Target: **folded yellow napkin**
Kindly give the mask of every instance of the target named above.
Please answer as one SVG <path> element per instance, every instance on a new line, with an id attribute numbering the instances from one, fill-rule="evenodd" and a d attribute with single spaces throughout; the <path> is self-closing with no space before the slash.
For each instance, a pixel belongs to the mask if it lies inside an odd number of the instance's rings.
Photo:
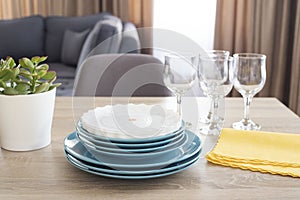
<path id="1" fill-rule="evenodd" d="M 243 131 L 226 128 L 221 131 L 221 133 L 218 142 L 214 149 L 206 156 L 207 160 L 213 163 L 222 165 L 244 169 L 248 169 L 253 171 L 268 172 L 274 174 L 287 175 L 295 177 L 300 177 L 300 134 L 274 133 L 270 132 L 250 131 Z"/>

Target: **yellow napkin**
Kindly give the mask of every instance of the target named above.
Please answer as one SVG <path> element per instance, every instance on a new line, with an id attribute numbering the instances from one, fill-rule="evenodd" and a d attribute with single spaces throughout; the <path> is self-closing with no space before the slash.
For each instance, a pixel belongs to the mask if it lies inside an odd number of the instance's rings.
<path id="1" fill-rule="evenodd" d="M 213 163 L 222 165 L 244 169 L 248 169 L 253 171 L 268 172 L 274 174 L 287 175 L 295 177 L 300 177 L 300 134 L 274 133 L 270 132 L 248 131 L 243 131 L 226 128 L 222 130 L 217 144 L 213 150 L 206 156 L 207 160 Z"/>

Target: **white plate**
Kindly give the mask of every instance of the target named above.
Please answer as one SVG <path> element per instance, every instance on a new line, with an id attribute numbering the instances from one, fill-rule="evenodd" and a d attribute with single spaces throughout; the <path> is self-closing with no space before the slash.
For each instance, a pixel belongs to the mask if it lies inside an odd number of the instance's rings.
<path id="1" fill-rule="evenodd" d="M 102 107 L 98 107 L 85 113 L 81 116 L 80 120 L 84 129 L 91 133 L 111 138 L 119 138 L 123 139 L 138 138 L 147 138 L 160 136 L 174 132 L 181 127 L 181 123 L 180 116 L 172 110 L 166 109 L 158 105 L 134 104 L 118 104 L 112 106 L 110 105 Z"/>
<path id="2" fill-rule="evenodd" d="M 127 146 L 128 148 L 132 148 L 134 147 L 139 148 L 143 147 L 142 148 L 150 146 L 157 146 L 157 144 L 161 145 L 163 143 L 167 143 L 173 141 L 177 138 L 183 134 L 185 129 L 184 122 L 182 122 L 182 126 L 177 130 L 174 132 L 160 136 L 147 138 L 139 138 L 141 139 L 133 138 L 129 139 L 111 138 L 106 137 L 94 134 L 89 132 L 83 128 L 80 122 L 77 123 L 76 129 L 79 134 L 88 138 L 91 142 L 95 141 L 103 143 L 107 143 L 112 144 L 112 143 L 118 146 L 123 147 Z"/>

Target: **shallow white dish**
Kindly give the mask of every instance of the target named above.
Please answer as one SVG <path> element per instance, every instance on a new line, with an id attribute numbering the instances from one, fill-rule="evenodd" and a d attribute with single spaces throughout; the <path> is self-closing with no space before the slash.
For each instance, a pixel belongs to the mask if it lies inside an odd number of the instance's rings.
<path id="1" fill-rule="evenodd" d="M 81 123 L 80 120 L 77 124 L 76 129 L 79 134 L 87 137 L 92 140 L 90 141 L 96 140 L 100 142 L 113 143 L 119 146 L 121 143 L 124 148 L 128 143 L 130 147 L 134 146 L 139 147 L 139 145 L 144 147 L 148 145 L 151 146 L 157 145 L 153 143 L 158 143 L 169 142 L 173 140 L 184 132 L 185 128 L 184 122 L 182 120 L 182 124 L 180 128 L 173 132 L 164 135 L 151 137 L 147 138 L 124 138 L 126 139 L 118 138 L 113 138 L 99 135 L 92 133 L 88 131 L 83 128 Z M 136 145 L 131 145 L 134 144 Z"/>
<path id="2" fill-rule="evenodd" d="M 89 132 L 102 136 L 112 138 L 128 139 L 137 138 L 147 138 L 160 136 L 174 132 L 181 127 L 181 120 L 179 115 L 173 111 L 162 107 L 158 105 L 134 104 L 119 104 L 111 106 L 111 105 L 102 107 L 98 107 L 83 114 L 80 119 L 83 128 Z"/>

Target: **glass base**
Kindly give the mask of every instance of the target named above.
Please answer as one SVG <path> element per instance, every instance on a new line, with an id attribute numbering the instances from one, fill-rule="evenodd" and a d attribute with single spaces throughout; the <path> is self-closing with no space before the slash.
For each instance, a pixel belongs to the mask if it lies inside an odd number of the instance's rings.
<path id="1" fill-rule="evenodd" d="M 219 135 L 221 131 L 222 127 L 220 125 L 216 123 L 217 124 L 209 124 L 206 126 L 202 127 L 199 129 L 199 133 L 203 135 Z"/>
<path id="2" fill-rule="evenodd" d="M 212 114 L 210 111 L 206 116 L 202 116 L 199 118 L 199 122 L 205 124 L 209 124 L 210 120 L 211 121 Z"/>
<path id="3" fill-rule="evenodd" d="M 234 129 L 241 130 L 260 130 L 261 128 L 261 126 L 260 125 L 255 123 L 251 120 L 250 119 L 248 120 L 242 119 L 241 121 L 233 123 L 232 126 Z"/>
<path id="4" fill-rule="evenodd" d="M 193 125 L 191 122 L 187 122 L 186 120 L 185 124 L 185 128 L 188 129 L 192 129 Z"/>

